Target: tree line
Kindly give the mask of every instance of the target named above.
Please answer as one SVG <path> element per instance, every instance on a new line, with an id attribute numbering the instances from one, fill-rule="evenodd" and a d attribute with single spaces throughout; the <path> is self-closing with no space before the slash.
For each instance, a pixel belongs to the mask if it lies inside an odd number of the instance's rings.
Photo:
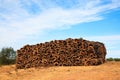
<path id="1" fill-rule="evenodd" d="M 120 58 L 114 58 L 110 57 L 110 58 L 105 59 L 108 61 L 120 61 Z"/>

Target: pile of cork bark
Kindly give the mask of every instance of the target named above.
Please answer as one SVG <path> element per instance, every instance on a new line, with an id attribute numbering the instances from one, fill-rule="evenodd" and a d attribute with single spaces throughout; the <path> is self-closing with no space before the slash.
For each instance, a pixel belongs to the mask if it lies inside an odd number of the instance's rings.
<path id="1" fill-rule="evenodd" d="M 69 38 L 65 40 L 56 40 L 48 42 L 38 44 L 34 45 L 26 45 L 22 48 L 18 50 L 17 49 L 16 66 L 17 69 L 26 68 L 35 67 L 39 67 L 44 66 L 42 67 L 49 66 L 84 66 L 93 65 L 97 65 L 101 64 L 105 62 L 106 50 L 104 44 L 99 42 L 90 41 L 82 39 L 83 38 L 77 39 L 73 39 Z"/>

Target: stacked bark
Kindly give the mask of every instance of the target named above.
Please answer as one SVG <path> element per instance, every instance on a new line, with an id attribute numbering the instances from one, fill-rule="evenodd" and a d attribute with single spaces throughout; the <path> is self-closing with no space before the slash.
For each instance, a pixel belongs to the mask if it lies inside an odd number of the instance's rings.
<path id="1" fill-rule="evenodd" d="M 27 45 L 22 48 L 19 50 L 17 50 L 16 65 L 17 69 L 26 68 L 34 67 L 45 66 L 79 66 L 86 65 L 84 66 L 91 65 L 97 65 L 101 64 L 105 62 L 106 51 L 105 47 L 103 43 L 90 41 L 82 39 L 83 38 L 77 39 L 73 39 L 69 38 L 65 40 L 56 40 L 49 42 L 42 43 L 34 45 Z"/>

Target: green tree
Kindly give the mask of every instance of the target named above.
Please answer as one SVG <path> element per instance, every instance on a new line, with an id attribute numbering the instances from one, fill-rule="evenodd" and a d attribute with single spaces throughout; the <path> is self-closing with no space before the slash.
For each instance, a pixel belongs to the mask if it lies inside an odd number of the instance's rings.
<path id="1" fill-rule="evenodd" d="M 0 53 L 0 64 L 4 65 L 8 64 L 7 65 L 15 63 L 15 61 L 16 53 L 12 47 L 7 47 L 9 48 L 2 48 L 1 52 Z"/>
<path id="2" fill-rule="evenodd" d="M 114 61 L 120 61 L 120 58 L 114 58 Z"/>
<path id="3" fill-rule="evenodd" d="M 120 58 L 114 58 L 110 57 L 110 58 L 105 59 L 108 61 L 120 61 Z"/>
<path id="4" fill-rule="evenodd" d="M 113 61 L 115 60 L 111 57 L 106 59 L 108 60 L 106 61 Z"/>

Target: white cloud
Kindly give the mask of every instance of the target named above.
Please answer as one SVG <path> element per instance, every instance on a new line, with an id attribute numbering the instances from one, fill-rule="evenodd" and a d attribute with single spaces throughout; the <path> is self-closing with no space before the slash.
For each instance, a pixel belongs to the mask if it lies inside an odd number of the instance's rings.
<path id="1" fill-rule="evenodd" d="M 90 40 L 99 41 L 105 43 L 105 44 L 107 48 L 107 49 L 111 50 L 116 48 L 120 48 L 117 46 L 120 46 L 119 43 L 120 45 L 120 35 L 108 35 L 104 36 L 92 36 L 86 37 L 84 38 Z"/>
<path id="2" fill-rule="evenodd" d="M 90 39 L 93 40 L 98 40 L 106 42 L 113 41 L 120 41 L 120 35 L 108 35 L 110 36 L 106 35 L 108 36 L 104 35 L 105 36 L 97 36 L 85 37 Z"/>
<path id="3" fill-rule="evenodd" d="M 63 5 L 59 5 L 60 1 L 55 0 L 57 1 L 52 2 L 52 0 L 48 2 L 47 1 L 39 0 L 31 0 L 31 2 L 28 0 L 4 0 L 2 3 L 2 0 L 0 0 L 0 22 L 0 32 L 3 34 L 0 34 L 1 40 L 0 38 L 0 43 L 1 47 L 4 46 L 11 45 L 17 43 L 21 40 L 25 40 L 28 38 L 29 40 L 29 36 L 35 34 L 42 34 L 46 31 L 44 30 L 59 29 L 64 29 L 76 24 L 81 23 L 90 22 L 100 20 L 104 18 L 101 15 L 101 13 L 105 13 L 104 12 L 109 10 L 118 8 L 120 7 L 120 3 L 119 0 L 113 0 L 107 4 L 100 4 L 104 1 L 99 0 L 78 0 L 77 1 L 76 3 L 71 1 L 67 1 L 63 0 Z M 37 5 L 38 9 L 38 12 L 34 11 L 34 7 L 35 9 Z M 71 3 L 69 5 L 64 3 L 69 3 L 67 2 Z M 82 5 L 81 2 L 81 1 L 82 1 Z M 34 2 L 34 6 L 33 4 Z M 67 8 L 68 6 L 68 10 Z M 31 13 L 32 12 L 34 13 Z"/>
<path id="4" fill-rule="evenodd" d="M 108 57 L 120 58 L 120 50 L 108 50 L 108 51 L 107 57 L 110 58 Z"/>

